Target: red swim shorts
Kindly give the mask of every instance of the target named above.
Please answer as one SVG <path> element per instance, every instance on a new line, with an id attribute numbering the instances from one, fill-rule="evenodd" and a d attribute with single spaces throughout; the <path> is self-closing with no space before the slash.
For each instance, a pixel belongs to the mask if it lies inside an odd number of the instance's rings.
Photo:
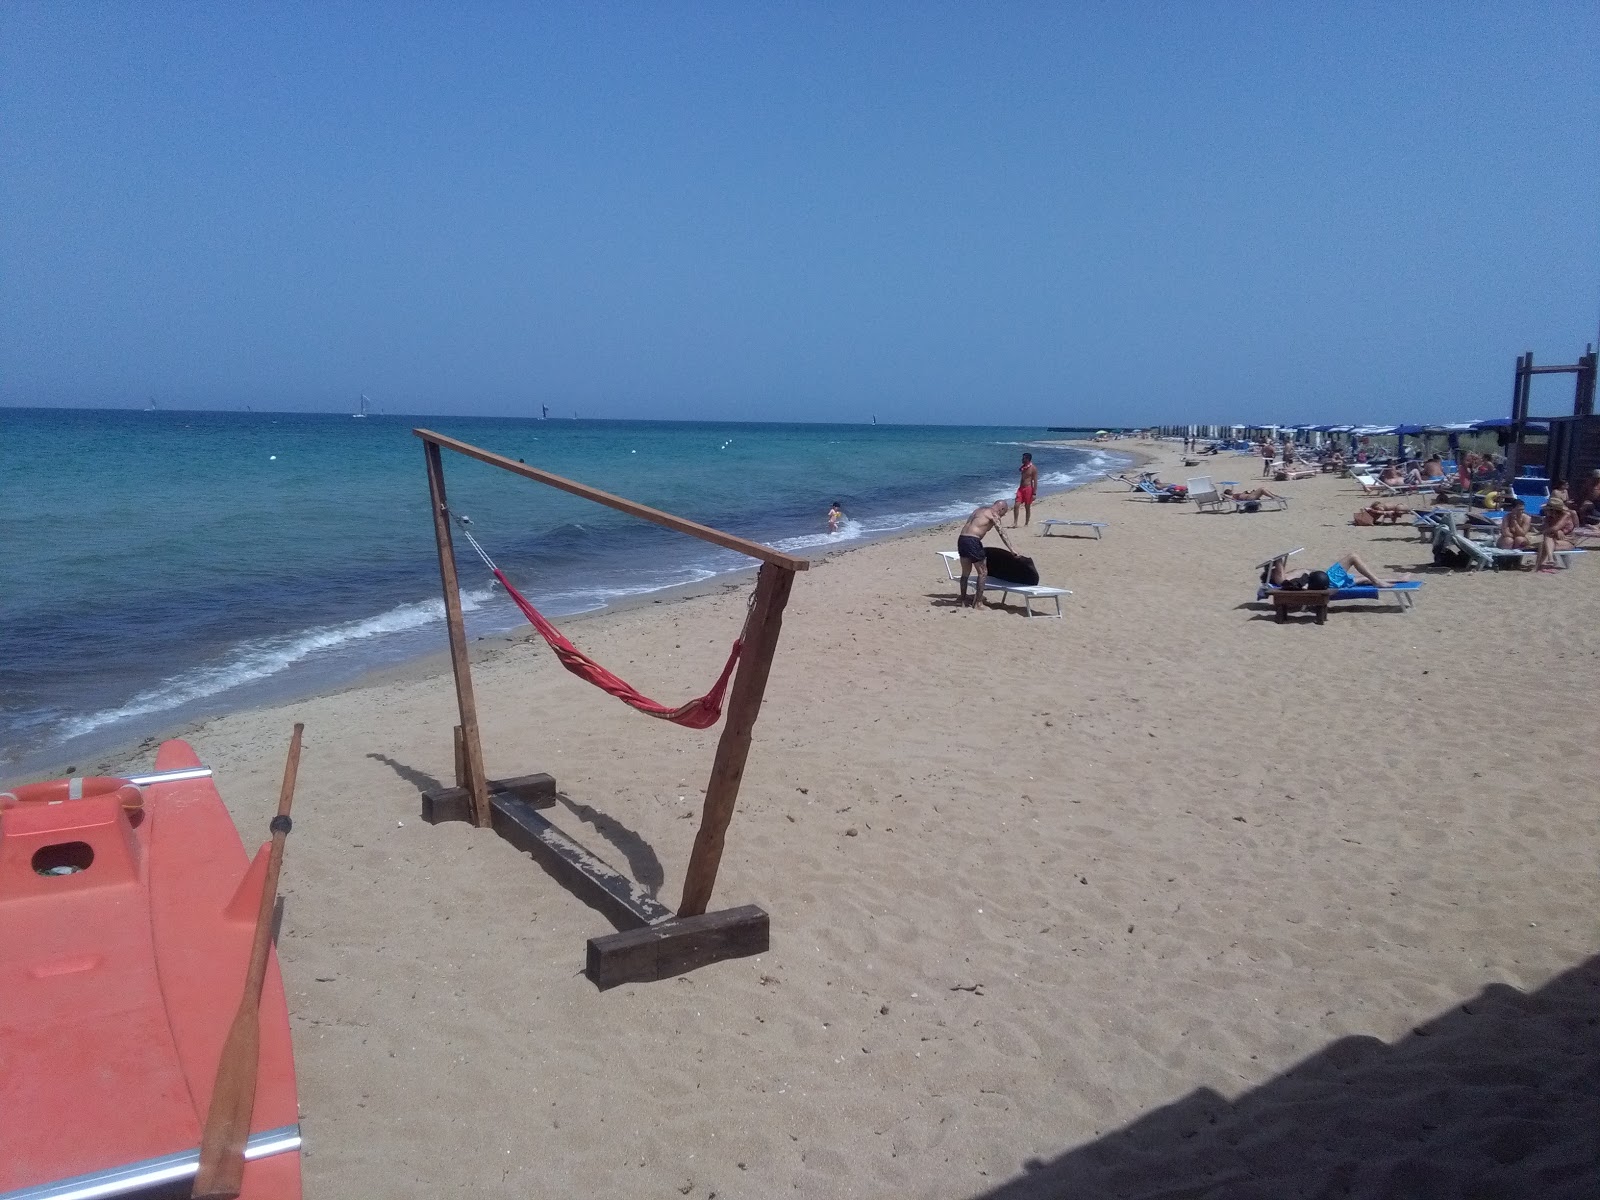
<path id="1" fill-rule="evenodd" d="M 1016 496 L 1016 503 L 1021 504 L 1031 504 L 1035 497 L 1035 488 L 1028 486 L 1019 487 Z"/>

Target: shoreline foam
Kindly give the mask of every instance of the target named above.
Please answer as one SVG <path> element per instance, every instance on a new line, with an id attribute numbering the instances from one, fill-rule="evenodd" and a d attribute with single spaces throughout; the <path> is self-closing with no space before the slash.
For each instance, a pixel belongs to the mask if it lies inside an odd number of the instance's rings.
<path id="1" fill-rule="evenodd" d="M 398 680 L 429 678 L 450 672 L 449 651 L 438 648 L 394 663 L 360 671 L 355 677 L 332 686 L 314 683 L 302 690 L 288 689 L 263 700 L 248 701 L 215 713 L 165 722 L 156 721 L 145 731 L 87 743 L 82 751 L 61 753 L 50 748 L 23 760 L 27 765 L 5 781 L 19 783 L 77 773 L 85 760 L 97 763 L 97 771 L 170 737 L 184 737 L 212 722 L 239 712 L 276 708 L 324 695 L 339 695 Z M 755 575 L 753 567 L 715 573 L 694 581 L 618 595 L 601 606 L 559 616 L 561 623 L 587 622 L 658 604 L 674 604 L 745 585 Z M 302 658 L 327 640 L 327 631 L 312 631 L 301 636 L 270 640 L 271 645 L 237 647 L 230 659 L 212 668 L 213 672 L 230 672 L 240 659 L 291 654 Z M 805 556 L 815 564 L 885 542 L 949 527 L 965 519 L 963 515 L 866 536 Z M 473 658 L 533 638 L 525 621 L 513 628 L 470 636 Z M 418 625 L 442 621 L 442 601 L 434 597 L 349 624 L 362 627 L 383 625 L 395 614 L 421 614 Z M 1154 460 L 1143 450 L 1088 441 L 1057 441 L 1020 443 L 1091 451 L 1128 459 L 1135 466 Z M 144 693 L 117 709 L 77 719 L 94 722 L 82 734 L 128 716 L 155 715 L 174 706 L 148 704 Z M 494 595 L 494 589 L 462 589 L 465 611 L 475 611 Z M 1041 494 L 1040 500 L 1098 482 L 1098 477 L 1086 477 L 1074 483 L 1056 485 Z M 786 544 L 802 539 L 780 539 L 773 548 L 800 554 L 806 547 Z"/>

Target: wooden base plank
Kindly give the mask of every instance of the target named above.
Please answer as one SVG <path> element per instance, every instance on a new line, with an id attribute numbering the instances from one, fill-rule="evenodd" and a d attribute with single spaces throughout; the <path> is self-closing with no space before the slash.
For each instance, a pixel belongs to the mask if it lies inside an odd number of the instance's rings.
<path id="1" fill-rule="evenodd" d="M 1275 611 L 1276 620 L 1280 623 L 1285 622 L 1290 611 L 1306 608 L 1312 608 L 1316 624 L 1324 624 L 1327 617 L 1330 591 L 1302 589 L 1300 590 L 1275 590 L 1271 596 Z"/>
<path id="2" fill-rule="evenodd" d="M 629 982 L 648 982 L 676 976 L 709 963 L 763 953 L 769 949 L 769 916 L 763 909 L 752 904 L 696 916 L 667 919 L 642 927 L 588 940 L 585 972 L 600 991 Z"/>
<path id="3" fill-rule="evenodd" d="M 463 786 L 450 786 L 431 789 L 422 792 L 422 819 L 432 824 L 454 821 L 472 821 L 470 790 Z M 552 807 L 556 802 L 556 780 L 543 772 L 508 779 L 488 781 L 487 789 L 491 796 L 502 794 L 517 797 L 536 807 Z"/>
<path id="4" fill-rule="evenodd" d="M 551 874 L 624 930 L 656 924 L 671 918 L 674 914 L 637 883 L 608 865 L 543 818 L 530 803 L 505 792 L 490 796 L 494 829 L 515 846 L 532 854 Z"/>

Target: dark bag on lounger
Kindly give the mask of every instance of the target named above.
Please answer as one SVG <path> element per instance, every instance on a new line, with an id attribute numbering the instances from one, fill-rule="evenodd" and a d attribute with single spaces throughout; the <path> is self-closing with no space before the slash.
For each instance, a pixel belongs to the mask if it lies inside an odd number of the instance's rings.
<path id="1" fill-rule="evenodd" d="M 985 547 L 987 572 L 993 579 L 1021 585 L 1034 586 L 1039 584 L 1040 576 L 1033 559 L 1015 554 L 1001 547 Z"/>

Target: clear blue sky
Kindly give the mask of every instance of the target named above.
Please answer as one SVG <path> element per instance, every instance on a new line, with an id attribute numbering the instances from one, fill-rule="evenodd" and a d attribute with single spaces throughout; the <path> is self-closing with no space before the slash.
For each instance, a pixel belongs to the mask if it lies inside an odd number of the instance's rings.
<path id="1" fill-rule="evenodd" d="M 583 416 L 1048 423 L 1206 420 L 1465 419 L 1506 413 L 1516 354 L 1571 363 L 1600 324 L 1600 4 L 1007 4 L 79 4 L 6 0 L 0 22 L 0 404 L 143 405 L 348 410 L 363 390 L 388 412 L 529 414 L 542 402 Z M 1535 395 L 1535 408 L 1569 404 L 1567 377 Z"/>

